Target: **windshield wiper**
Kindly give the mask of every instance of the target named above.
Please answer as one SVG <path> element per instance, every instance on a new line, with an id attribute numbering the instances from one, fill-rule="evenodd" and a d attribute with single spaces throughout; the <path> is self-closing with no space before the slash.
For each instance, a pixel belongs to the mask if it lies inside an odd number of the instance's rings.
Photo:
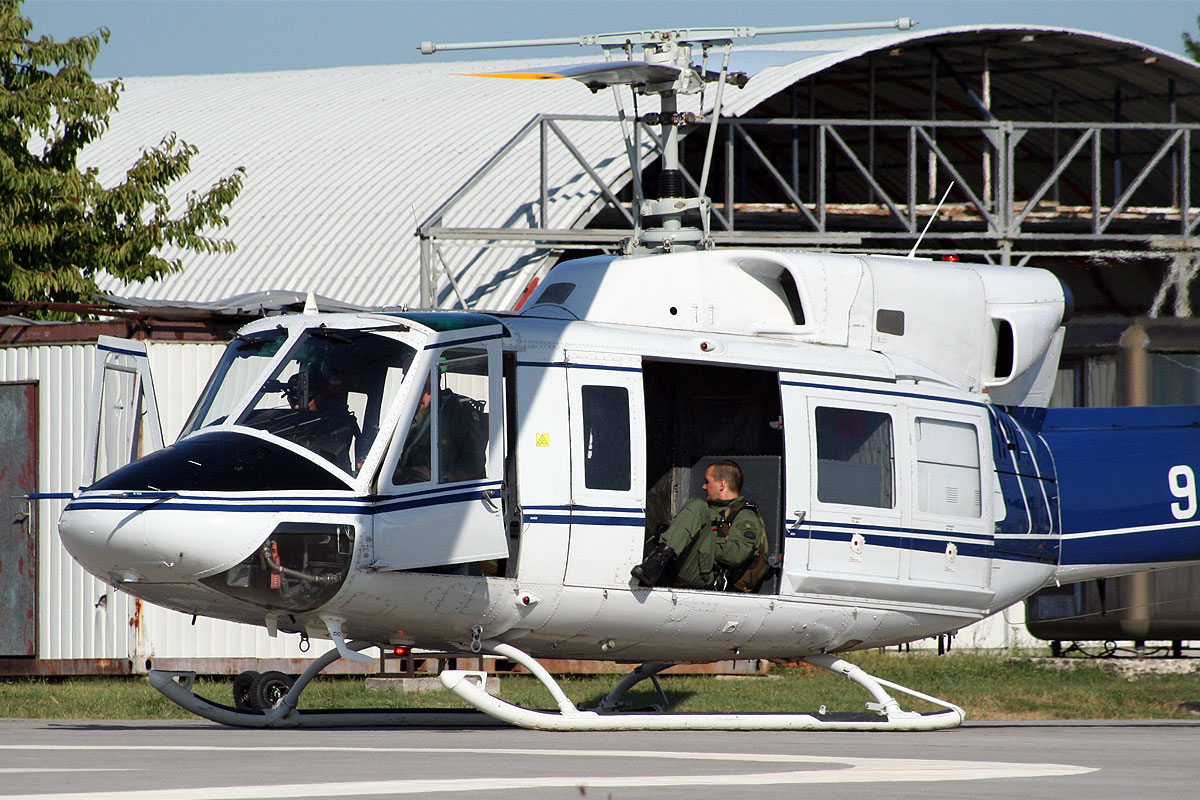
<path id="1" fill-rule="evenodd" d="M 234 339 L 243 345 L 249 347 L 256 349 L 260 349 L 266 345 L 277 341 L 282 337 L 286 337 L 287 331 L 281 324 L 274 329 L 247 335 L 239 333 L 234 333 Z"/>

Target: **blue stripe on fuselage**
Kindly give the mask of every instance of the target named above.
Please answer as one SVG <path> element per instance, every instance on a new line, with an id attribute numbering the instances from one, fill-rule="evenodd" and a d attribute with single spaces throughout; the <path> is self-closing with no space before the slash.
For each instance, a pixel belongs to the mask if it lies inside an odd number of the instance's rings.
<path id="1" fill-rule="evenodd" d="M 498 481 L 457 488 L 434 495 L 431 491 L 420 491 L 405 495 L 386 497 L 377 496 L 336 498 L 326 497 L 283 497 L 273 498 L 259 494 L 243 498 L 232 497 L 208 498 L 184 495 L 170 498 L 124 497 L 116 496 L 82 497 L 69 504 L 66 510 L 108 510 L 147 511 L 153 509 L 235 513 L 264 513 L 287 512 L 362 515 L 371 515 L 481 499 L 485 491 L 498 489 L 502 485 Z"/>
<path id="2" fill-rule="evenodd" d="M 960 556 L 987 558 L 993 555 L 993 541 L 990 535 L 967 532 L 906 528 L 835 522 L 828 523 L 817 520 L 806 520 L 798 533 L 789 527 L 787 538 L 808 538 L 821 541 L 849 542 L 855 533 L 861 533 L 867 536 L 868 544 L 873 547 L 883 547 L 922 552 L 944 552 L 948 542 L 954 542 Z"/>

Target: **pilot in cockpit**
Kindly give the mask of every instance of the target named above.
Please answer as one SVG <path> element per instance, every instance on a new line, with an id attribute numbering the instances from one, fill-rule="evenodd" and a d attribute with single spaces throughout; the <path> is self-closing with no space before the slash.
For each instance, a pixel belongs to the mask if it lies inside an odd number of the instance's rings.
<path id="1" fill-rule="evenodd" d="M 357 422 L 347 402 L 348 393 L 344 380 L 335 371 L 312 368 L 295 374 L 288 380 L 284 392 L 291 409 L 302 412 L 318 412 L 296 425 L 294 436 L 290 437 L 347 471 L 351 469 L 351 447 L 359 433 Z"/>
<path id="2" fill-rule="evenodd" d="M 439 390 L 438 435 L 439 482 L 446 483 L 484 478 L 487 441 L 487 423 L 480 403 L 472 398 L 457 393 L 442 386 Z M 404 450 L 393 477 L 393 484 L 402 485 L 430 480 L 432 418 L 431 414 L 432 394 L 431 382 L 427 379 L 406 439 Z"/>

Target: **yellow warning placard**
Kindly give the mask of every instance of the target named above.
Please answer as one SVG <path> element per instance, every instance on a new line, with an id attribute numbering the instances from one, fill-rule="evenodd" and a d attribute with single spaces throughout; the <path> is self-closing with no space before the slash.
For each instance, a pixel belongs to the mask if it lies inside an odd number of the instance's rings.
<path id="1" fill-rule="evenodd" d="M 549 433 L 537 433 L 536 436 L 536 447 L 549 447 Z"/>

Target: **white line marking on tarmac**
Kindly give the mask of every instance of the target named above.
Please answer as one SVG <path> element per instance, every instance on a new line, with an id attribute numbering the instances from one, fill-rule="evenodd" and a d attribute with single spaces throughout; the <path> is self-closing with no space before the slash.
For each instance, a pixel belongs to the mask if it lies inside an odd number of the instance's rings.
<path id="1" fill-rule="evenodd" d="M 268 785 L 220 786 L 55 794 L 67 800 L 262 800 L 269 798 L 340 797 L 486 791 L 505 789 L 576 788 L 604 789 L 685 786 L 806 785 L 881 782 L 935 782 L 992 779 L 1069 776 L 1095 772 L 1094 768 L 1057 764 L 1034 764 L 926 759 L 867 758 L 839 756 L 832 757 L 755 753 L 739 754 L 588 750 L 477 748 L 385 747 L 218 747 L 110 745 L 6 745 L 1 750 L 63 750 L 236 752 L 383 752 L 417 754 L 475 754 L 585 758 L 640 758 L 781 764 L 790 766 L 809 765 L 810 769 L 711 775 L 603 776 L 483 777 L 436 779 L 402 779 Z M 0 796 L 11 800 L 45 800 L 46 794 Z"/>
<path id="2" fill-rule="evenodd" d="M 5 774 L 48 773 L 77 772 L 119 772 L 140 771 L 139 769 L 133 768 L 58 768 L 22 767 L 20 768 L 0 768 L 0 773 Z"/>

